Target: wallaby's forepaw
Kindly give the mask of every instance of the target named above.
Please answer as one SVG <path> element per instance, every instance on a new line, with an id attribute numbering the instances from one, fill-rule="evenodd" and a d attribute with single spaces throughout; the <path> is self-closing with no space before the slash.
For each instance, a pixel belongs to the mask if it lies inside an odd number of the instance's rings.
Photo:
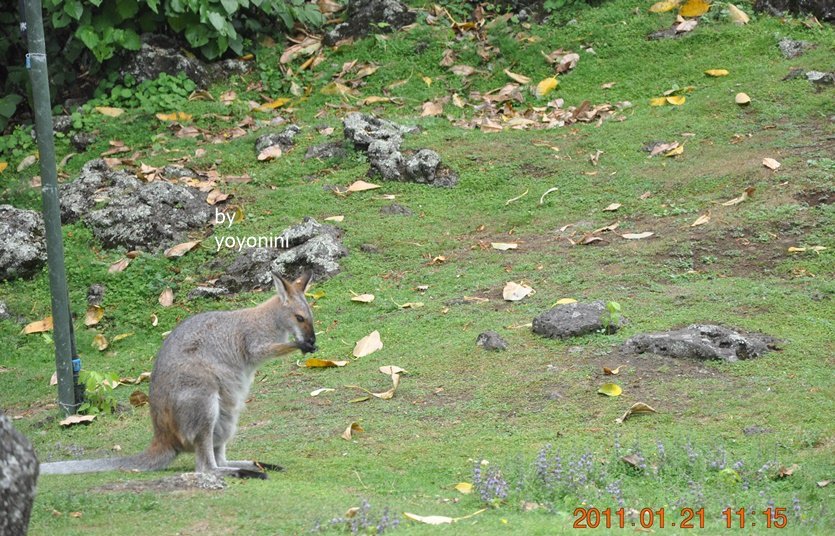
<path id="1" fill-rule="evenodd" d="M 307 341 L 298 341 L 297 346 L 303 354 L 312 353 L 316 352 L 317 348 L 315 344 Z"/>
<path id="2" fill-rule="evenodd" d="M 269 477 L 266 472 L 244 469 L 238 469 L 229 475 L 236 478 L 249 479 L 260 479 L 265 480 Z"/>
<path id="3" fill-rule="evenodd" d="M 269 471 L 281 472 L 285 470 L 284 467 L 276 464 L 272 464 L 256 461 L 252 462 L 262 470 Z"/>

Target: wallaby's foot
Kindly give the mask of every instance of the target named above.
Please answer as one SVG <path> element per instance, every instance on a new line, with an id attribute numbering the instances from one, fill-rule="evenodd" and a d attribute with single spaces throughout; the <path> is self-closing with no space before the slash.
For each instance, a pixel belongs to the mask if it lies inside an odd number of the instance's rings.
<path id="1" fill-rule="evenodd" d="M 234 469 L 230 476 L 237 478 L 246 479 L 260 479 L 264 480 L 268 479 L 267 473 L 262 471 L 245 469 Z"/>

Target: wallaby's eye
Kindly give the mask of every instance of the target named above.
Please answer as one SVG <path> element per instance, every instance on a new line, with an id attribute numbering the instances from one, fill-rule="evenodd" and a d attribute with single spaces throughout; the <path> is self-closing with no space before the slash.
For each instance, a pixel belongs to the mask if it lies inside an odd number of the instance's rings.
<path id="1" fill-rule="evenodd" d="M 303 316 L 296 314 L 298 315 L 295 315 L 297 321 L 301 323 L 303 323 L 305 320 Z"/>

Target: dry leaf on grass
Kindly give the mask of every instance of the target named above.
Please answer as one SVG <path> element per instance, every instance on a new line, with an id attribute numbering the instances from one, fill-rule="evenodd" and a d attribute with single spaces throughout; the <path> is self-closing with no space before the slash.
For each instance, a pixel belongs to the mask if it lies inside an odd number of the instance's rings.
<path id="1" fill-rule="evenodd" d="M 558 80 L 554 77 L 550 77 L 544 79 L 537 84 L 535 90 L 535 94 L 538 98 L 542 98 L 550 93 L 558 86 Z"/>
<path id="2" fill-rule="evenodd" d="M 601 210 L 606 211 L 615 211 L 619 209 L 622 205 L 623 204 L 617 203 L 613 203 Z"/>
<path id="3" fill-rule="evenodd" d="M 331 388 L 320 388 L 310 392 L 310 396 L 312 397 L 316 397 L 323 393 L 335 391 L 335 389 Z"/>
<path id="4" fill-rule="evenodd" d="M 521 84 L 528 84 L 532 81 L 529 77 L 509 71 L 508 69 L 504 69 L 504 73 L 510 78 L 515 81 Z"/>
<path id="5" fill-rule="evenodd" d="M 692 227 L 698 226 L 706 224 L 710 221 L 711 216 L 709 210 L 707 213 L 700 216 L 691 224 L 691 228 Z"/>
<path id="6" fill-rule="evenodd" d="M 428 101 L 423 104 L 421 110 L 421 117 L 432 116 L 437 116 L 443 114 L 443 106 L 436 102 L 432 101 Z"/>
<path id="7" fill-rule="evenodd" d="M 519 301 L 535 292 L 531 287 L 524 284 L 517 283 L 513 281 L 508 281 L 503 289 L 503 299 L 507 301 Z"/>
<path id="8" fill-rule="evenodd" d="M 136 390 L 130 395 L 129 400 L 132 406 L 139 407 L 145 405 L 149 403 L 149 396 L 145 393 L 140 390 Z"/>
<path id="9" fill-rule="evenodd" d="M 389 375 L 407 373 L 407 371 L 399 366 L 391 365 L 381 366 L 378 370 L 383 374 Z"/>
<path id="10" fill-rule="evenodd" d="M 53 319 L 50 315 L 41 320 L 29 323 L 23 329 L 19 334 L 27 334 L 40 333 L 50 331 L 53 329 Z"/>
<path id="11" fill-rule="evenodd" d="M 281 156 L 283 152 L 281 147 L 278 145 L 274 145 L 266 148 L 260 152 L 257 156 L 257 161 L 268 161 L 273 160 Z"/>
<path id="12" fill-rule="evenodd" d="M 375 297 L 373 294 L 358 294 L 360 295 L 355 295 L 351 297 L 351 301 L 363 303 L 370 303 L 374 301 Z"/>
<path id="13" fill-rule="evenodd" d="M 622 388 L 618 384 L 612 383 L 605 383 L 599 387 L 597 393 L 605 395 L 611 397 L 616 397 L 622 395 Z"/>
<path id="14" fill-rule="evenodd" d="M 781 163 L 778 161 L 772 158 L 764 158 L 762 162 L 763 165 L 768 168 L 772 170 L 775 170 L 781 167 Z"/>
<path id="15" fill-rule="evenodd" d="M 164 251 L 164 256 L 168 258 L 179 257 L 183 256 L 188 252 L 195 248 L 201 241 L 190 241 L 184 243 L 178 244 L 169 248 Z"/>
<path id="16" fill-rule="evenodd" d="M 505 206 L 507 206 L 516 201 L 524 197 L 528 194 L 529 190 L 530 189 L 526 189 L 523 193 L 513 198 L 509 199 L 505 202 Z"/>
<path id="17" fill-rule="evenodd" d="M 612 369 L 605 367 L 602 368 L 604 375 L 618 375 L 620 370 L 624 365 L 622 365 Z"/>
<path id="18" fill-rule="evenodd" d="M 729 71 L 725 69 L 711 69 L 704 71 L 705 74 L 712 77 L 723 77 L 728 75 Z"/>
<path id="19" fill-rule="evenodd" d="M 167 114 L 163 113 L 159 113 L 155 114 L 156 118 L 162 121 L 167 121 L 171 122 L 176 121 L 187 121 L 192 119 L 192 115 L 181 111 L 179 112 L 172 112 Z"/>
<path id="20" fill-rule="evenodd" d="M 733 23 L 740 25 L 746 25 L 749 21 L 749 16 L 743 11 L 739 8 L 732 4 L 728 3 L 727 6 L 728 14 Z"/>
<path id="21" fill-rule="evenodd" d="M 348 192 L 359 192 L 374 189 L 380 188 L 381 186 L 361 180 L 357 180 L 346 188 Z"/>
<path id="22" fill-rule="evenodd" d="M 104 351 L 109 345 L 107 340 L 105 336 L 101 334 L 96 334 L 92 341 L 91 346 L 99 351 Z"/>
<path id="23" fill-rule="evenodd" d="M 403 513 L 404 517 L 411 520 L 430 525 L 437 525 L 450 524 L 473 517 L 486 511 L 486 507 L 468 515 L 456 518 L 453 518 L 445 516 L 423 516 L 406 512 Z"/>
<path id="24" fill-rule="evenodd" d="M 639 402 L 634 404 L 620 417 L 616 419 L 616 423 L 620 424 L 624 422 L 628 418 L 633 415 L 653 413 L 657 411 L 645 403 Z"/>
<path id="25" fill-rule="evenodd" d="M 332 216 L 324 218 L 324 221 L 328 221 L 341 222 L 344 220 L 344 215 L 339 215 L 335 216 Z"/>
<path id="26" fill-rule="evenodd" d="M 540 205 L 544 204 L 544 201 L 545 197 L 554 192 L 558 191 L 558 187 L 552 187 L 545 191 L 541 196 L 539 202 Z"/>
<path id="27" fill-rule="evenodd" d="M 491 247 L 496 250 L 505 251 L 518 248 L 518 243 L 512 243 L 492 242 Z"/>
<path id="28" fill-rule="evenodd" d="M 733 206 L 738 204 L 744 201 L 753 195 L 755 188 L 753 187 L 749 187 L 738 197 L 722 203 L 722 206 Z"/>
<path id="29" fill-rule="evenodd" d="M 382 343 L 379 331 L 375 330 L 367 336 L 362 338 L 357 342 L 353 351 L 353 356 L 358 358 L 363 357 L 383 348 L 383 343 Z"/>
<path id="30" fill-rule="evenodd" d="M 679 8 L 679 16 L 690 18 L 699 17 L 708 12 L 711 6 L 707 0 L 688 0 Z"/>
<path id="31" fill-rule="evenodd" d="M 173 305 L 174 297 L 174 292 L 170 287 L 166 287 L 159 296 L 158 301 L 161 306 L 165 307 L 169 307 Z"/>
<path id="32" fill-rule="evenodd" d="M 113 107 L 100 106 L 94 108 L 97 112 L 103 115 L 110 117 L 118 117 L 124 113 L 124 109 Z"/>
<path id="33" fill-rule="evenodd" d="M 654 13 L 661 13 L 669 11 L 679 6 L 682 0 L 664 0 L 655 3 L 649 8 L 649 12 Z"/>
<path id="34" fill-rule="evenodd" d="M 339 367 L 343 367 L 348 365 L 349 361 L 343 361 L 333 360 L 314 358 L 307 358 L 304 364 L 304 367 L 309 368 L 320 368 Z"/>
<path id="35" fill-rule="evenodd" d="M 90 327 L 97 325 L 103 317 L 105 311 L 101 306 L 95 305 L 90 305 L 87 310 L 85 314 L 84 322 L 85 326 Z"/>
<path id="36" fill-rule="evenodd" d="M 455 485 L 455 489 L 461 493 L 466 495 L 472 493 L 473 487 L 474 486 L 470 483 L 466 482 L 461 482 Z"/>
<path id="37" fill-rule="evenodd" d="M 743 92 L 739 92 L 741 93 L 736 94 L 735 99 L 736 104 L 743 106 L 746 105 L 750 104 L 751 100 L 751 98 L 745 93 Z"/>
<path id="38" fill-rule="evenodd" d="M 346 440 L 351 440 L 354 433 L 360 433 L 365 431 L 357 422 L 352 422 L 346 429 L 342 434 L 341 437 Z"/>
<path id="39" fill-rule="evenodd" d="M 71 415 L 64 419 L 59 422 L 59 426 L 66 427 L 71 426 L 76 424 L 87 423 L 93 421 L 96 417 L 96 415 L 84 415 L 74 414 L 76 415 Z"/>
<path id="40" fill-rule="evenodd" d="M 653 236 L 655 232 L 643 232 L 641 233 L 628 233 L 621 235 L 623 238 L 631 240 L 637 240 L 647 238 Z"/>

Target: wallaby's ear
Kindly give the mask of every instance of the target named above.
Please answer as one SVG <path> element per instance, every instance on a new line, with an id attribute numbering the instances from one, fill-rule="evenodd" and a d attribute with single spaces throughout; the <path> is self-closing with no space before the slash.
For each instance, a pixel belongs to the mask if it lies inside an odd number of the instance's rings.
<path id="1" fill-rule="evenodd" d="M 285 304 L 289 302 L 287 287 L 287 282 L 278 274 L 272 271 L 271 273 L 276 291 L 279 298 L 282 303 Z"/>
<path id="2" fill-rule="evenodd" d="M 303 292 L 307 292 L 307 291 L 310 286 L 312 282 L 312 272 L 307 269 L 294 283 L 297 287 L 302 289 Z"/>

